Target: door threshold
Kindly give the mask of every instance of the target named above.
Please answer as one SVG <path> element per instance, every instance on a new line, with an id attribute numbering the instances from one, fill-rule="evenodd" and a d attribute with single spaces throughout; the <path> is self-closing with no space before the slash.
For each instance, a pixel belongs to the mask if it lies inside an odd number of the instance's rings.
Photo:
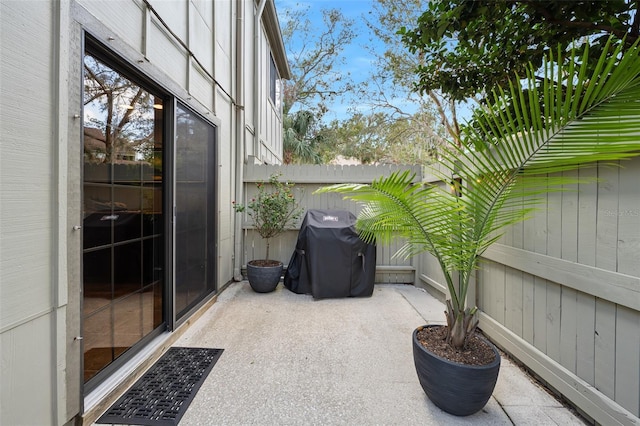
<path id="1" fill-rule="evenodd" d="M 172 343 L 171 332 L 166 331 L 151 341 L 120 368 L 84 397 L 84 412 L 82 416 L 82 424 L 85 425 L 91 424 L 106 410 L 116 401 L 118 397 L 128 389 L 162 354 Z"/>
<path id="2" fill-rule="evenodd" d="M 153 339 L 120 368 L 84 397 L 84 408 L 81 418 L 81 425 L 91 425 L 127 390 L 162 356 L 194 322 L 198 320 L 217 300 L 222 291 L 228 287 L 228 282 L 220 290 L 204 300 L 200 306 L 181 324 L 173 332 L 166 331 Z"/>

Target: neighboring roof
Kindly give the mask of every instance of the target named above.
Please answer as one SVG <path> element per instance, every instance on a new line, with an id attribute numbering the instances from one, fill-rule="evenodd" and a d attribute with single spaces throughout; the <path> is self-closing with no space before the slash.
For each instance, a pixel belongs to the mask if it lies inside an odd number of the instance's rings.
<path id="1" fill-rule="evenodd" d="M 271 47 L 273 57 L 281 78 L 286 79 L 291 79 L 291 73 L 282 37 L 281 30 L 275 7 L 274 0 L 266 0 L 266 2 L 262 18 L 264 23 L 266 35 Z"/>

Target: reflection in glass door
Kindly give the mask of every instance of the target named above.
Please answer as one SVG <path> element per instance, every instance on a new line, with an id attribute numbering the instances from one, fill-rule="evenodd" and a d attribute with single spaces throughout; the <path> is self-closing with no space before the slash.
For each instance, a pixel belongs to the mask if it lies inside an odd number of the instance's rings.
<path id="1" fill-rule="evenodd" d="M 163 324 L 163 288 L 165 245 L 163 209 L 163 103 L 161 99 L 133 82 L 121 73 L 90 54 L 86 54 L 84 62 L 84 126 L 83 251 L 83 309 L 84 379 L 93 383 L 101 379 L 96 376 L 126 351 Z"/>
<path id="2" fill-rule="evenodd" d="M 175 221 L 175 304 L 176 318 L 180 318 L 207 296 L 215 291 L 215 242 L 215 127 L 179 104 L 176 108 L 175 195 L 176 216 Z"/>

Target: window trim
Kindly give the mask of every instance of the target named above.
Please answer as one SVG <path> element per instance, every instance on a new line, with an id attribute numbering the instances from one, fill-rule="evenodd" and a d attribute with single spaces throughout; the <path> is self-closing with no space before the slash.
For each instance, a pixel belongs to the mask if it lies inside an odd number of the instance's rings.
<path id="1" fill-rule="evenodd" d="M 269 70 L 269 98 L 275 107 L 279 110 L 280 104 L 279 100 L 280 98 L 279 96 L 278 83 L 280 79 L 279 73 L 272 53 L 270 51 L 269 56 L 270 61 Z"/>

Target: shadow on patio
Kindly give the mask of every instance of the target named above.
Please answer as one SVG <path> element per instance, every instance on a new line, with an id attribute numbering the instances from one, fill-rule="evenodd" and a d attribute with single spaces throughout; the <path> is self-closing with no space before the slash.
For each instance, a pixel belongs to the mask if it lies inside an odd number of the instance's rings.
<path id="1" fill-rule="evenodd" d="M 413 365 L 411 335 L 414 328 L 423 323 L 442 323 L 444 305 L 421 289 L 408 285 L 376 285 L 372 298 L 351 298 L 315 300 L 311 296 L 292 293 L 280 284 L 274 293 L 262 294 L 254 293 L 247 282 L 234 283 L 220 294 L 217 301 L 173 346 L 223 348 L 224 352 L 182 419 L 180 425 L 313 424 L 397 424 L 552 425 L 584 425 L 583 421 L 551 396 L 504 356 L 498 382 L 492 398 L 484 409 L 472 416 L 461 418 L 444 413 L 428 400 L 419 384 Z"/>

